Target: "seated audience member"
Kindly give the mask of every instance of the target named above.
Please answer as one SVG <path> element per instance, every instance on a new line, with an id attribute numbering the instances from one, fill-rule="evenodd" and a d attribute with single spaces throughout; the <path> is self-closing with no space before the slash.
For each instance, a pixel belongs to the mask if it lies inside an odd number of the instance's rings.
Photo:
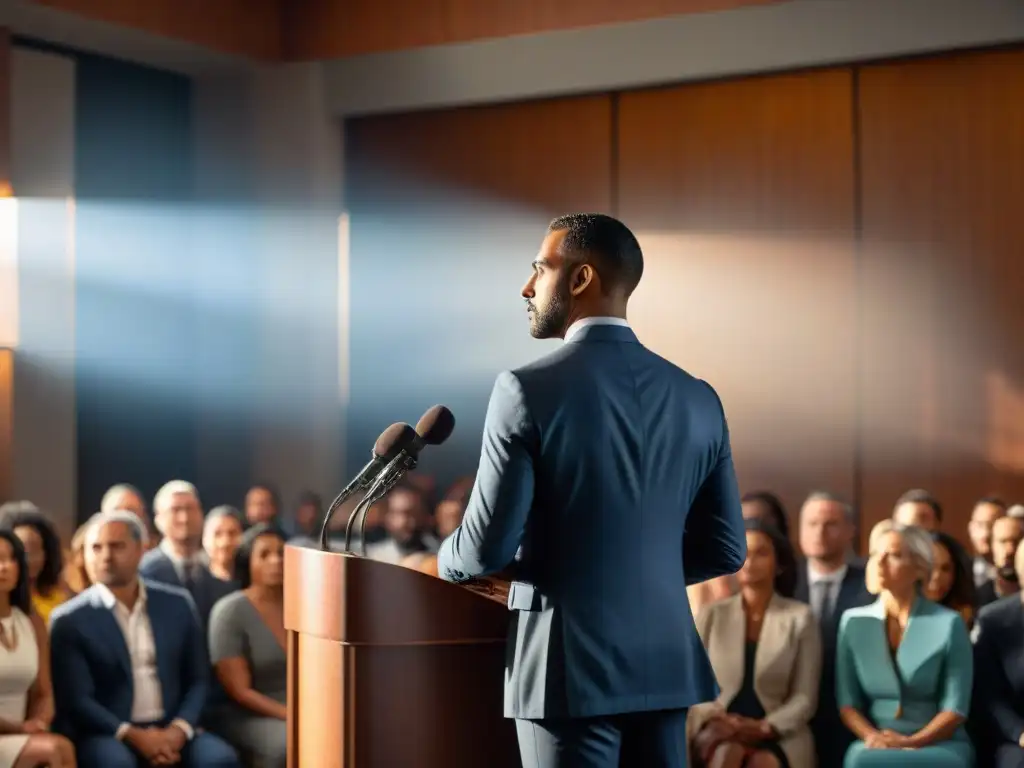
<path id="1" fill-rule="evenodd" d="M 73 594 L 78 594 L 91 586 L 92 580 L 86 569 L 85 562 L 85 540 L 88 529 L 95 514 L 87 521 L 78 527 L 71 540 L 67 553 L 63 576 L 64 583 Z"/>
<path id="2" fill-rule="evenodd" d="M 975 586 L 969 557 L 965 549 L 957 541 L 947 534 L 935 531 L 932 535 L 933 543 L 933 565 L 930 579 L 924 594 L 928 599 L 960 614 L 969 630 L 973 625 L 976 608 Z"/>
<path id="3" fill-rule="evenodd" d="M 39 509 L 25 509 L 11 514 L 0 514 L 0 529 L 10 530 L 21 540 L 25 552 L 32 605 L 46 626 L 53 609 L 71 597 L 71 593 L 62 582 L 63 554 L 60 539 L 50 520 Z"/>
<path id="4" fill-rule="evenodd" d="M 855 513 L 852 507 L 838 496 L 826 491 L 815 491 L 810 494 L 801 508 L 798 521 L 799 544 L 804 558 L 797 567 L 795 598 L 809 605 L 819 625 L 822 642 L 822 665 L 817 710 L 810 722 L 820 766 L 841 766 L 846 751 L 853 740 L 852 735 L 842 723 L 835 702 L 835 664 L 837 636 L 840 618 L 847 609 L 870 604 L 874 599 L 866 588 L 865 569 L 848 559 L 855 533 Z"/>
<path id="5" fill-rule="evenodd" d="M 184 589 L 193 597 L 203 627 L 206 627 L 210 612 L 217 600 L 235 589 L 235 584 L 214 577 L 205 563 L 202 550 L 203 516 L 198 493 L 192 484 L 181 480 L 167 482 L 154 497 L 154 521 L 163 538 L 159 546 L 144 554 L 139 571 L 144 578 Z"/>
<path id="6" fill-rule="evenodd" d="M 789 539 L 790 533 L 788 516 L 784 506 L 778 496 L 768 491 L 756 491 L 744 494 L 741 499 L 741 506 L 744 519 L 759 519 L 774 526 L 785 538 Z"/>
<path id="7" fill-rule="evenodd" d="M 842 720 L 857 738 L 846 753 L 844 768 L 899 768 L 917 766 L 932 768 L 970 768 L 974 763 L 974 751 L 963 726 L 970 706 L 973 668 L 972 652 L 968 631 L 960 615 L 923 597 L 932 567 L 933 545 L 930 533 L 921 528 L 886 521 L 876 525 L 871 534 L 871 558 L 881 597 L 872 605 L 848 610 L 841 619 L 836 660 L 837 700 Z"/>
<path id="8" fill-rule="evenodd" d="M 921 489 L 914 489 L 903 493 L 895 503 L 892 516 L 892 521 L 904 526 L 916 526 L 929 531 L 935 531 L 941 527 L 943 516 L 943 510 L 937 499 L 928 492 Z"/>
<path id="9" fill-rule="evenodd" d="M 182 589 L 139 578 L 138 566 L 143 555 L 146 532 L 142 522 L 131 512 L 117 511 L 96 516 L 87 534 L 86 555 L 96 584 L 53 611 L 51 622 L 51 645 L 58 728 L 76 743 L 79 764 L 85 768 L 131 768 L 177 764 L 187 768 L 238 768 L 237 758 L 232 748 L 214 735 L 196 730 L 209 691 L 209 669 L 203 633 L 191 599 Z"/>
<path id="10" fill-rule="evenodd" d="M 696 619 L 697 628 L 706 647 L 722 692 L 716 702 L 692 706 L 688 718 L 688 729 L 698 766 L 755 766 L 759 768 L 814 768 L 815 754 L 809 723 L 817 704 L 821 659 L 820 635 L 817 623 L 809 607 L 790 598 L 795 580 L 795 562 L 788 541 L 771 524 L 756 518 L 746 520 L 747 558 L 738 575 L 741 591 L 737 596 L 705 606 Z"/>
<path id="11" fill-rule="evenodd" d="M 974 555 L 971 565 L 971 575 L 976 587 L 989 580 L 993 575 L 993 570 L 991 552 L 991 529 L 996 520 L 1008 513 L 1004 500 L 991 496 L 978 500 L 973 508 L 968 525 L 968 532 Z"/>
<path id="12" fill-rule="evenodd" d="M 283 768 L 286 761 L 286 691 L 287 669 L 283 615 L 283 554 L 285 533 L 267 524 L 256 524 L 246 532 L 238 549 L 235 570 L 242 589 L 218 601 L 211 615 L 209 633 L 210 656 L 218 678 L 227 696 L 227 702 L 211 710 L 208 720 L 210 728 L 231 743 L 243 754 L 253 757 L 258 768 Z"/>
<path id="13" fill-rule="evenodd" d="M 42 765 L 51 768 L 74 768 L 76 764 L 73 745 L 66 737 L 48 733 L 54 713 L 47 631 L 40 618 L 32 615 L 26 557 L 20 539 L 8 530 L 0 530 L 0 768 L 35 768 Z"/>
<path id="14" fill-rule="evenodd" d="M 260 483 L 250 487 L 246 494 L 244 506 L 244 515 L 247 526 L 255 525 L 261 523 L 273 524 L 285 529 L 284 522 L 280 519 L 282 507 L 279 492 L 268 483 Z"/>
<path id="15" fill-rule="evenodd" d="M 320 527 L 325 513 L 322 500 L 319 495 L 311 491 L 305 491 L 300 494 L 293 518 L 293 529 L 288 543 L 295 546 L 312 547 L 317 546 Z"/>
<path id="16" fill-rule="evenodd" d="M 975 649 L 977 710 L 971 717 L 983 720 L 977 731 L 988 744 L 979 745 L 979 751 L 984 751 L 989 759 L 982 764 L 994 764 L 995 768 L 1024 768 L 1024 604 L 1018 595 L 1011 595 L 982 608 L 977 619 Z M 1015 556 L 1015 566 L 1020 579 L 1024 579 L 1024 547 L 1019 547 Z"/>
<path id="17" fill-rule="evenodd" d="M 223 505 L 214 508 L 206 515 L 203 528 L 202 542 L 210 573 L 219 580 L 231 583 L 235 582 L 234 571 L 235 556 L 243 533 L 243 520 L 239 511 L 228 505 Z M 237 589 L 237 583 L 232 586 Z"/>
<path id="18" fill-rule="evenodd" d="M 143 523 L 149 537 L 147 549 L 155 547 L 159 541 L 159 537 L 154 530 L 144 497 L 138 489 L 128 483 L 121 483 L 113 486 L 107 490 L 101 500 L 100 512 L 110 512 L 118 510 L 127 510 L 136 515 Z"/>
<path id="19" fill-rule="evenodd" d="M 367 546 L 367 555 L 374 560 L 398 564 L 414 553 L 437 551 L 430 547 L 425 539 L 419 522 L 426 516 L 426 499 L 421 491 L 409 485 L 400 484 L 385 498 L 384 527 L 389 535 L 387 539 Z"/>
<path id="20" fill-rule="evenodd" d="M 1013 566 L 1015 555 L 1024 536 L 1024 521 L 1010 516 L 1003 516 L 992 525 L 991 549 L 994 577 L 977 588 L 977 600 L 979 607 L 992 603 L 999 599 L 1020 592 L 1020 585 Z"/>

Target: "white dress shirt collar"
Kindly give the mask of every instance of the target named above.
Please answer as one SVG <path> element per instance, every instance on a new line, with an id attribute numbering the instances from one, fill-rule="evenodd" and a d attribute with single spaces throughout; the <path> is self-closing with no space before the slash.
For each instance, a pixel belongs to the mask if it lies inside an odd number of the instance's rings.
<path id="1" fill-rule="evenodd" d="M 848 565 L 844 564 L 837 570 L 830 573 L 822 573 L 815 570 L 812 565 L 808 561 L 807 569 L 808 583 L 813 584 L 821 582 L 828 582 L 832 584 L 841 584 L 845 578 L 848 571 Z"/>
<path id="2" fill-rule="evenodd" d="M 102 604 L 109 610 L 114 610 L 119 603 L 118 599 L 106 585 L 97 582 L 96 587 Z M 128 609 L 122 602 L 121 605 L 130 613 L 134 611 L 136 606 L 141 610 L 145 610 L 146 602 L 146 591 L 142 580 L 138 579 L 138 588 L 139 590 L 135 605 L 132 609 Z"/>
<path id="3" fill-rule="evenodd" d="M 572 337 L 588 326 L 599 325 L 610 325 L 624 327 L 629 327 L 628 322 L 623 318 L 604 316 L 593 316 L 580 319 L 571 324 L 564 334 L 564 342 L 569 342 Z"/>

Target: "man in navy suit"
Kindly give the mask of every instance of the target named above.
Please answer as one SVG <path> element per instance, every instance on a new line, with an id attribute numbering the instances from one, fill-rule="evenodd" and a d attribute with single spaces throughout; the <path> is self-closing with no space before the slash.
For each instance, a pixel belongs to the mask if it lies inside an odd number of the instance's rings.
<path id="1" fill-rule="evenodd" d="M 975 725 L 976 743 L 979 753 L 979 765 L 993 765 L 997 768 L 1024 768 L 1024 605 L 1021 594 L 1013 594 L 981 608 L 975 627 L 975 697 L 977 721 Z M 1024 546 L 1020 546 L 1015 555 L 1015 570 L 1024 582 Z"/>
<path id="2" fill-rule="evenodd" d="M 184 480 L 172 480 L 160 488 L 153 501 L 154 524 L 163 537 L 159 546 L 145 553 L 139 568 L 140 575 L 146 579 L 185 589 L 194 600 L 202 624 L 205 629 L 214 604 L 222 597 L 238 588 L 237 582 L 220 580 L 211 573 L 205 561 L 201 541 L 204 520 L 201 503 L 195 486 Z"/>
<path id="3" fill-rule="evenodd" d="M 725 416 L 716 392 L 709 386 L 643 347 L 626 322 L 627 301 L 643 273 L 642 249 L 624 224 L 603 214 L 575 214 L 552 221 L 523 292 L 534 338 L 564 338 L 564 346 L 537 362 L 498 376 L 489 404 L 476 483 L 462 524 L 443 542 L 438 555 L 439 575 L 454 583 L 512 568 L 509 608 L 513 613 L 506 674 L 505 713 L 516 720 L 523 765 L 540 768 L 630 766 L 677 768 L 686 764 L 685 723 L 688 706 L 715 698 L 718 686 L 691 615 L 684 587 L 739 570 L 745 561 L 745 535 Z"/>
<path id="4" fill-rule="evenodd" d="M 188 768 L 238 768 L 238 759 L 231 747 L 211 734 L 196 731 L 209 689 L 209 665 L 203 633 L 192 600 L 183 590 L 138 579 L 138 568 L 146 537 L 145 528 L 134 514 L 120 511 L 96 515 L 86 537 L 86 556 L 97 583 L 54 611 L 51 618 L 52 673 L 57 716 L 55 726 L 75 742 L 81 768 L 135 768 L 140 765 L 180 764 Z"/>

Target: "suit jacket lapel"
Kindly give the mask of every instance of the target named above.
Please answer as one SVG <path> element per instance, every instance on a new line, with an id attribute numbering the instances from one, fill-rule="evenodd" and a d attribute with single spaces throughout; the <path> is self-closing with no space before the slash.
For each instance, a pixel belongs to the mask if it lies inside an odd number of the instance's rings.
<path id="1" fill-rule="evenodd" d="M 719 647 L 715 655 L 722 661 L 715 664 L 715 672 L 721 691 L 718 702 L 726 707 L 742 686 L 745 668 L 744 657 L 746 646 L 746 620 L 740 595 L 727 598 L 728 604 L 723 613 L 723 625 L 715 634 Z"/>
<path id="2" fill-rule="evenodd" d="M 768 605 L 763 619 L 754 666 L 755 688 L 756 682 L 760 678 L 764 668 L 776 655 L 780 647 L 786 643 L 788 635 L 789 623 L 787 612 L 780 610 L 777 598 L 774 594 Z"/>
<path id="3" fill-rule="evenodd" d="M 131 657 L 123 632 L 112 609 L 107 608 L 98 592 L 94 598 L 94 604 L 97 610 L 95 625 L 96 629 L 100 636 L 101 643 L 114 649 L 121 665 L 129 680 L 132 679 Z"/>

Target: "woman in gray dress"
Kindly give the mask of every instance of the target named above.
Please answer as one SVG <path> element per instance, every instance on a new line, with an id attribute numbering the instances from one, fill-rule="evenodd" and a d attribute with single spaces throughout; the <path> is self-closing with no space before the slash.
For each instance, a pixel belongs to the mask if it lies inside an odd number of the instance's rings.
<path id="1" fill-rule="evenodd" d="M 219 600 L 212 610 L 209 625 L 210 656 L 218 679 L 227 695 L 227 701 L 214 707 L 209 716 L 210 729 L 252 760 L 255 768 L 284 768 L 286 761 L 286 673 L 285 632 L 283 624 L 283 551 L 286 534 L 269 524 L 257 524 L 245 533 L 236 554 L 234 574 L 241 586 L 240 590 Z"/>

